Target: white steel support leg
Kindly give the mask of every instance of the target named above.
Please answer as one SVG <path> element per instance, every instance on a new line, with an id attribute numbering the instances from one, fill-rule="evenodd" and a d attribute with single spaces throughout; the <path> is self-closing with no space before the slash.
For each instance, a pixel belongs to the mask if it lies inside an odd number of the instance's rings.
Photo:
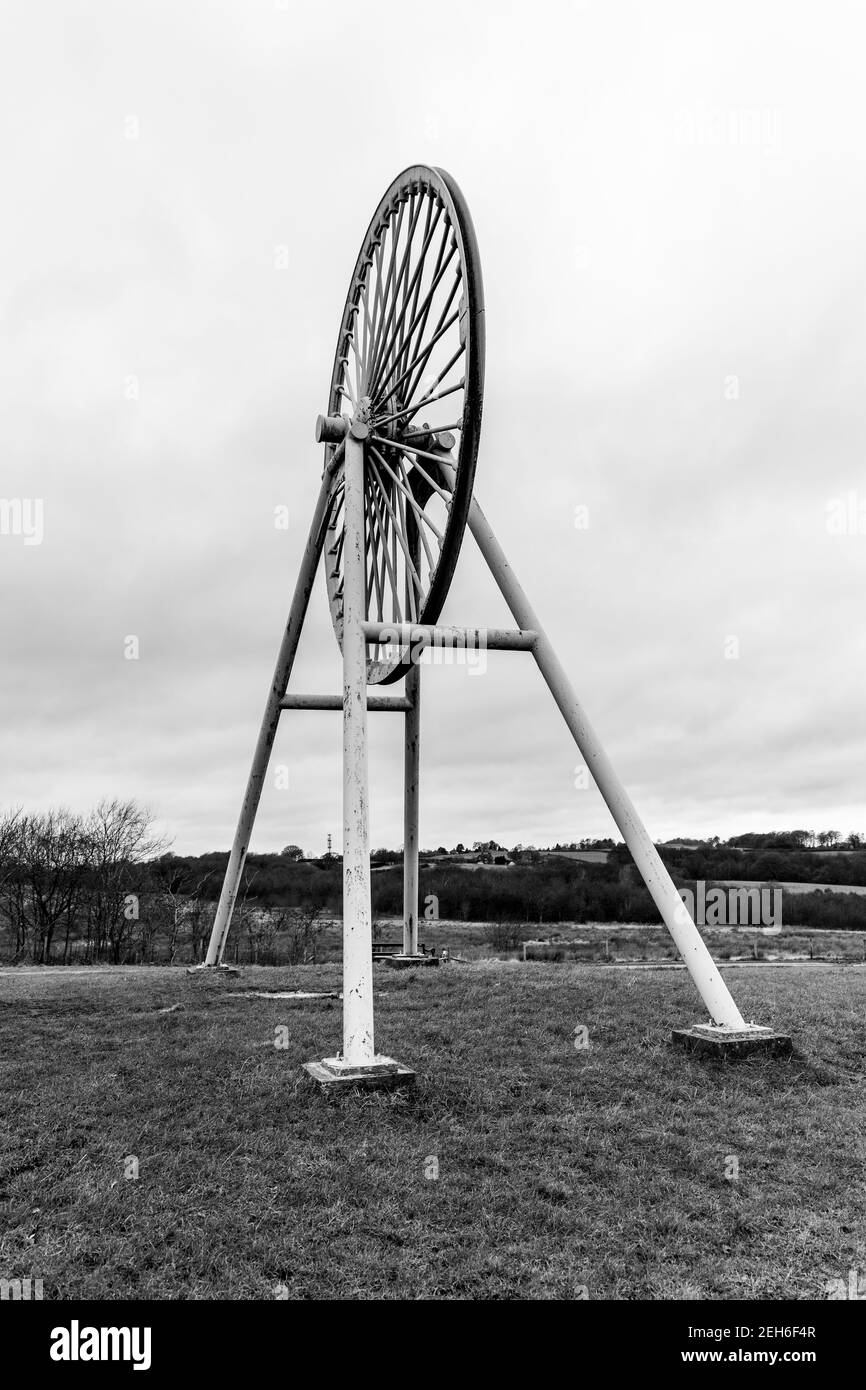
<path id="1" fill-rule="evenodd" d="M 374 1063 L 372 935 L 368 809 L 367 686 L 367 654 L 362 625 L 365 619 L 365 584 L 364 448 L 350 433 L 345 440 L 344 541 L 343 679 L 344 683 L 343 732 L 343 1063 L 361 1066 Z"/>
<path id="2" fill-rule="evenodd" d="M 404 795 L 404 904 L 403 955 L 418 955 L 419 863 L 420 736 L 420 668 L 416 660 L 406 677 L 406 695 L 412 705 L 405 716 Z"/>
<path id="3" fill-rule="evenodd" d="M 323 478 L 294 593 L 288 621 L 282 640 L 259 734 L 207 952 L 206 965 L 217 966 L 222 959 L 255 818 L 281 713 L 280 702 L 285 694 L 323 545 L 330 508 L 329 503 L 331 480 L 327 473 Z"/>
<path id="4" fill-rule="evenodd" d="M 680 952 L 714 1024 L 743 1030 L 747 1026 L 635 809 L 601 745 L 552 646 L 478 503 L 473 500 L 469 513 L 468 525 L 518 626 L 538 633 L 532 649 L 539 667 L 589 769 Z"/>

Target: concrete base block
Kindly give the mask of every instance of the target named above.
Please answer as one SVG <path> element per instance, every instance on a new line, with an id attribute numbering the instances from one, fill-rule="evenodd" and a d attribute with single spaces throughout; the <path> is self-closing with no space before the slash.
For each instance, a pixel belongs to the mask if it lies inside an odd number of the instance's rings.
<path id="1" fill-rule="evenodd" d="M 441 963 L 439 958 L 423 954 L 415 955 L 400 954 L 384 958 L 391 968 L 400 969 L 423 967 L 437 967 Z"/>
<path id="2" fill-rule="evenodd" d="M 755 1025 L 742 1029 L 707 1024 L 672 1030 L 672 1040 L 687 1050 L 698 1055 L 719 1057 L 731 1060 L 758 1054 L 777 1056 L 791 1055 L 793 1048 L 792 1037 Z"/>
<path id="3" fill-rule="evenodd" d="M 414 1084 L 417 1073 L 388 1057 L 377 1057 L 373 1063 L 362 1066 L 345 1062 L 340 1058 L 328 1058 L 303 1064 L 303 1070 L 323 1091 L 331 1093 L 352 1088 L 368 1090 L 381 1089 L 393 1089 Z"/>

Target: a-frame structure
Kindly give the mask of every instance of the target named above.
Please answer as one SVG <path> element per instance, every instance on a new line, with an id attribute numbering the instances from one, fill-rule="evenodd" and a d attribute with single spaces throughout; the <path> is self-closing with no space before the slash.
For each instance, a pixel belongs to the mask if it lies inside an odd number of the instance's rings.
<path id="1" fill-rule="evenodd" d="M 712 1022 L 688 1031 L 693 1040 L 744 1047 L 779 1043 L 779 1034 L 745 1022 L 596 734 L 545 631 L 475 498 L 473 488 L 483 392 L 484 314 L 478 253 L 468 209 L 454 181 L 443 171 L 415 165 L 391 184 L 369 226 L 346 300 L 332 377 L 329 414 L 318 418 L 317 439 L 327 447 L 322 481 L 267 701 L 205 964 L 220 965 L 278 723 L 283 711 L 323 709 L 343 712 L 343 1035 L 340 1055 L 307 1066 L 321 1083 L 400 1084 L 414 1076 L 410 1069 L 375 1052 L 368 812 L 367 715 L 373 711 L 403 714 L 405 729 L 404 846 L 404 956 L 418 956 L 418 847 L 421 672 L 417 657 L 430 644 L 531 652 L 687 967 Z M 318 565 L 324 556 L 332 618 L 343 657 L 343 695 L 289 695 L 289 681 Z M 447 628 L 436 625 L 467 526 L 515 620 L 515 629 Z M 406 678 L 404 696 L 376 695 L 369 688 Z M 438 424 L 436 411 L 458 416 Z M 434 420 L 414 423 L 422 410 Z"/>

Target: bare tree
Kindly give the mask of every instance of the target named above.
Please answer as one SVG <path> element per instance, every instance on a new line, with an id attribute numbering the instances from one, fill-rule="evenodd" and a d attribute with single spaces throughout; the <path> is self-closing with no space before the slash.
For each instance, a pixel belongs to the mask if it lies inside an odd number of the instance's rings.
<path id="1" fill-rule="evenodd" d="M 15 825 L 15 864 L 6 871 L 6 903 L 14 926 L 16 959 L 28 954 L 35 963 L 50 963 L 52 946 L 59 927 L 65 926 L 63 960 L 67 958 L 70 936 L 79 908 L 83 891 L 86 856 L 81 820 L 61 807 L 35 816 L 18 815 Z"/>
<path id="2" fill-rule="evenodd" d="M 141 964 L 153 963 L 156 940 L 161 926 L 159 913 L 151 910 L 148 903 L 148 909 L 140 915 L 136 923 L 137 929 L 137 943 Z"/>
<path id="3" fill-rule="evenodd" d="M 148 881 L 149 892 L 146 914 L 156 920 L 155 936 L 161 933 L 165 938 L 169 965 L 174 963 L 186 932 L 194 961 L 198 961 L 203 953 L 204 938 L 209 933 L 214 907 L 201 896 L 212 875 L 209 871 L 198 879 L 193 879 L 185 865 L 170 855 L 164 855 L 149 866 Z"/>
<path id="4" fill-rule="evenodd" d="M 19 807 L 4 812 L 0 818 L 0 936 L 8 929 L 11 939 L 14 943 L 13 950 L 16 958 L 18 954 L 17 921 L 14 905 L 15 897 L 12 885 L 15 876 L 19 869 L 20 849 L 22 837 L 23 810 Z"/>
<path id="5" fill-rule="evenodd" d="M 106 949 L 114 963 L 120 962 L 139 913 L 139 904 L 131 911 L 127 899 L 138 896 L 143 882 L 142 863 L 167 848 L 167 841 L 154 832 L 152 811 L 133 800 L 102 799 L 87 819 L 84 826 L 89 872 L 87 903 L 88 917 L 88 937 L 93 942 L 97 959 Z"/>
<path id="6" fill-rule="evenodd" d="M 251 962 L 255 964 L 272 964 L 274 957 L 274 947 L 278 931 L 280 930 L 282 913 L 280 909 L 269 906 L 251 905 L 245 901 L 241 904 L 238 930 L 246 936 Z"/>
<path id="7" fill-rule="evenodd" d="M 182 909 L 182 919 L 190 946 L 193 961 L 198 964 L 204 959 L 206 943 L 210 936 L 216 909 L 216 904 L 198 896 L 193 896 L 187 899 Z"/>
<path id="8" fill-rule="evenodd" d="M 293 907 L 282 911 L 281 934 L 285 932 L 287 940 L 287 955 L 289 964 L 316 963 L 319 938 L 324 928 L 324 922 L 320 919 L 323 911 L 321 905 Z"/>

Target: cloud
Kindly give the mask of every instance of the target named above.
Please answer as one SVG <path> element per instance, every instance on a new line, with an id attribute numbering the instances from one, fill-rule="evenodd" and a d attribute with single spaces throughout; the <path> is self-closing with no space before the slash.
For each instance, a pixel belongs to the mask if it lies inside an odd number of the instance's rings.
<path id="1" fill-rule="evenodd" d="M 864 110 L 855 43 L 780 4 L 695 17 L 689 5 L 590 7 L 441 6 L 436 16 L 381 1 L 368 7 L 88 5 L 15 13 L 15 47 L 2 43 L 7 218 L 1 276 L 3 496 L 43 498 L 46 536 L 38 548 L 0 535 L 4 672 L 0 765 L 5 803 L 88 805 L 102 794 L 136 795 L 156 806 L 181 851 L 228 845 L 322 467 L 312 425 L 324 406 L 339 316 L 358 245 L 377 200 L 398 169 L 421 159 L 450 168 L 466 192 L 479 236 L 487 298 L 488 372 L 477 494 L 654 835 L 717 833 L 798 823 L 866 829 L 862 780 L 865 534 L 828 532 L 828 507 L 851 496 L 866 509 L 862 402 L 864 174 L 860 152 Z M 529 656 L 492 653 L 484 678 L 446 669 L 424 672 L 422 840 L 427 845 L 482 838 L 543 843 L 612 829 L 599 795 L 573 786 L 578 755 Z M 266 789 L 254 843 L 265 850 L 294 841 L 315 852 L 340 831 L 339 718 L 287 714 L 273 756 L 290 767 L 289 790 Z M 371 720 L 372 838 L 402 841 L 400 720 Z M 341 664 L 320 582 L 292 682 L 295 690 L 338 691 Z M 468 537 L 443 617 L 449 622 L 511 622 Z M 279 504 L 291 508 L 288 533 L 273 526 Z M 140 641 L 138 661 L 123 658 L 128 635 Z"/>

